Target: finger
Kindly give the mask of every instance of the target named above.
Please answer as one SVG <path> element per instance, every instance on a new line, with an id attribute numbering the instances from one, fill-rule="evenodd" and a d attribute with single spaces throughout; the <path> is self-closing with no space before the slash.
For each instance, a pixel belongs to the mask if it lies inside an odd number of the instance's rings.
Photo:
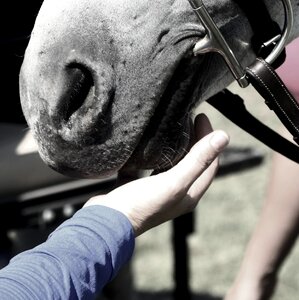
<path id="1" fill-rule="evenodd" d="M 212 127 L 210 122 L 207 116 L 206 115 L 201 113 L 202 114 L 197 115 L 195 119 L 194 120 L 194 124 L 192 125 L 193 129 L 191 136 L 190 146 L 189 151 L 195 143 L 203 137 L 211 132 L 212 132 Z"/>
<path id="2" fill-rule="evenodd" d="M 211 164 L 201 175 L 201 176 L 196 179 L 191 186 L 187 194 L 189 197 L 190 201 L 194 202 L 193 203 L 193 207 L 195 207 L 204 194 L 211 184 L 218 170 L 219 158 L 217 157 Z"/>
<path id="3" fill-rule="evenodd" d="M 205 114 L 200 114 L 198 115 L 197 115 L 194 121 L 194 125 L 195 135 L 196 140 L 194 144 L 202 138 L 212 132 L 213 130 L 212 126 L 208 118 Z"/>
<path id="4" fill-rule="evenodd" d="M 173 168 L 169 172 L 172 177 L 173 183 L 175 185 L 182 188 L 182 190 L 188 190 L 195 180 L 203 173 L 219 154 L 227 145 L 229 142 L 229 137 L 224 131 L 218 130 L 211 133 L 203 138 L 193 146 L 189 153 Z"/>
<path id="5" fill-rule="evenodd" d="M 192 198 L 199 198 L 195 195 L 202 195 L 206 190 L 212 181 L 213 178 L 218 168 L 218 160 L 214 160 L 211 164 L 202 174 L 192 185 L 188 192 Z M 198 141 L 213 131 L 213 129 L 209 119 L 205 114 L 201 113 L 201 114 L 197 115 L 194 121 L 194 127 L 195 131 L 196 141 Z M 207 183 L 207 187 L 204 188 L 204 187 Z M 202 190 L 202 193 L 200 193 L 200 190 Z"/>
<path id="6" fill-rule="evenodd" d="M 218 158 L 216 158 L 210 166 L 202 173 L 200 177 L 198 177 L 187 192 L 185 196 L 184 195 L 184 200 L 179 202 L 184 213 L 187 213 L 194 210 L 198 204 L 203 195 L 209 187 L 211 184 L 216 173 L 218 165 Z"/>

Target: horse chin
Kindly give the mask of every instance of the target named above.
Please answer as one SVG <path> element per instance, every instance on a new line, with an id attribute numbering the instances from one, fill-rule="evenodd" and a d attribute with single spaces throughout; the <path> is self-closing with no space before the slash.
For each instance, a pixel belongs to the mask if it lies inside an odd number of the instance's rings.
<path id="1" fill-rule="evenodd" d="M 156 139 L 149 140 L 146 144 L 139 144 L 133 154 L 129 159 L 125 165 L 120 170 L 136 170 L 140 169 L 145 170 L 154 170 L 158 172 L 168 169 L 176 164 L 187 152 L 189 148 L 191 139 L 193 133 L 191 123 L 192 125 L 191 117 L 187 117 L 180 125 L 180 132 L 176 135 L 164 137 L 166 139 L 163 141 L 163 136 Z M 160 142 L 157 140 L 161 140 Z"/>

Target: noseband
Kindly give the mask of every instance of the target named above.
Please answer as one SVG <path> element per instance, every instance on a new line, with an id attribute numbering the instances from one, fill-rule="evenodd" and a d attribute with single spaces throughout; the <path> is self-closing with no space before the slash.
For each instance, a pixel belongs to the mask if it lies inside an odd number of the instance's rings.
<path id="1" fill-rule="evenodd" d="M 234 77 L 242 88 L 244 88 L 251 84 L 265 100 L 269 108 L 274 111 L 280 120 L 293 136 L 295 141 L 299 144 L 299 106 L 294 98 L 274 69 L 280 65 L 284 60 L 285 56 L 285 46 L 289 38 L 293 25 L 293 10 L 290 0 L 282 0 L 285 14 L 285 20 L 282 33 L 279 26 L 272 20 L 265 4 L 260 0 L 253 0 L 249 1 L 239 0 L 233 0 L 238 4 L 245 14 L 253 30 L 254 34 L 251 42 L 257 57 L 252 65 L 244 67 L 240 63 L 217 26 L 211 17 L 202 0 L 188 0 L 191 5 L 193 10 L 204 27 L 206 31 L 205 37 L 195 44 L 193 51 L 195 55 L 203 54 L 209 52 L 215 52 L 220 54 L 224 59 L 227 65 Z M 236 124 L 274 150 L 280 153 L 294 161 L 299 163 L 299 148 L 292 143 L 288 141 L 256 119 L 247 111 L 243 101 L 239 96 L 233 94 L 226 89 L 208 100 L 208 102 Z"/>

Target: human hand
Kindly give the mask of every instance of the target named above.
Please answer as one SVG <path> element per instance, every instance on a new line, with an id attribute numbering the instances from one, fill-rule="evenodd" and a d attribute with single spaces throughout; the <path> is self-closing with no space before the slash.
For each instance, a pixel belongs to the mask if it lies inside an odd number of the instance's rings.
<path id="1" fill-rule="evenodd" d="M 218 156 L 228 143 L 229 139 L 226 133 L 220 130 L 212 132 L 212 128 L 208 118 L 204 115 L 199 115 L 195 120 L 195 134 L 198 141 L 191 149 L 187 155 L 175 166 L 169 170 L 160 174 L 136 180 L 119 187 L 107 194 L 91 198 L 84 206 L 97 205 L 103 205 L 118 210 L 128 217 L 134 229 L 136 237 L 151 228 L 191 211 L 195 208 L 202 196 L 210 185 L 214 177 L 218 167 Z"/>

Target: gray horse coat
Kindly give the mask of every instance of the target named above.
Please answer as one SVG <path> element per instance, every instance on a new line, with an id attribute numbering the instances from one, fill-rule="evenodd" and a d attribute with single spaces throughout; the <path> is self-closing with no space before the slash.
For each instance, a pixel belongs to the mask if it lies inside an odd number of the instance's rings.
<path id="1" fill-rule="evenodd" d="M 194 14 L 187 0 L 169 0 L 159 1 L 125 0 L 120 1 L 102 0 L 45 0 L 38 16 L 25 57 L 20 76 L 21 100 L 24 113 L 38 143 L 40 155 L 48 165 L 62 173 L 76 176 L 91 177 L 105 176 L 125 168 L 159 168 L 175 162 L 184 154 L 190 138 L 190 116 L 194 107 L 228 85 L 233 79 L 220 57 L 214 53 L 194 58 L 191 51 L 195 43 L 204 36 L 204 30 Z M 253 61 L 254 57 L 250 43 L 252 32 L 246 18 L 236 4 L 231 0 L 205 0 L 208 9 L 238 57 L 244 66 Z M 268 0 L 269 10 L 279 24 L 283 24 L 283 9 L 279 0 Z M 293 0 L 295 15 L 295 25 L 292 37 L 299 35 L 299 0 Z"/>

